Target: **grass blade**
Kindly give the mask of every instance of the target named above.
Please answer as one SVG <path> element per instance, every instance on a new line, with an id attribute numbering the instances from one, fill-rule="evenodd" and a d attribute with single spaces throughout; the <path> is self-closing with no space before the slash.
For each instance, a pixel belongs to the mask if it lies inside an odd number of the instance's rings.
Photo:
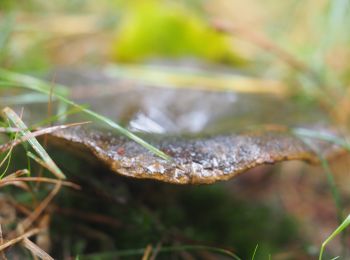
<path id="1" fill-rule="evenodd" d="M 46 135 L 53 132 L 60 130 L 67 129 L 65 128 L 86 124 L 90 122 L 82 122 L 80 123 L 73 123 L 71 124 L 54 126 L 40 129 L 34 132 L 31 132 L 31 135 L 29 135 L 23 136 L 19 138 L 15 138 L 15 139 L 7 143 L 0 145 L 0 153 L 2 153 L 20 144 L 21 143 L 26 142 L 31 138 L 37 137 L 42 135 Z M 20 132 L 22 130 L 20 130 L 16 132 Z M 1 163 L 0 166 L 1 168 Z"/>
<path id="2" fill-rule="evenodd" d="M 11 146 L 9 150 L 5 156 L 0 163 L 0 170 L 3 165 L 7 161 L 6 167 L 5 168 L 0 174 L 0 181 L 7 172 L 10 166 L 12 155 L 12 151 L 14 146 Z"/>
<path id="3" fill-rule="evenodd" d="M 350 213 L 347 217 L 337 228 L 322 244 L 319 255 L 319 260 L 322 260 L 324 251 L 326 246 L 331 240 L 345 229 L 350 225 Z"/>
<path id="4" fill-rule="evenodd" d="M 171 160 L 171 157 L 166 154 L 160 150 L 126 129 L 121 126 L 110 119 L 91 110 L 84 107 L 72 101 L 65 97 L 68 93 L 67 92 L 67 88 L 63 86 L 58 84 L 54 84 L 55 88 L 54 87 L 55 91 L 52 91 L 52 95 L 63 102 L 72 106 L 76 107 L 80 109 L 85 113 L 98 120 L 99 121 L 104 123 L 113 129 L 117 130 L 120 133 L 131 139 L 165 160 Z M 19 87 L 25 88 L 40 92 L 45 94 L 50 95 L 51 91 L 50 91 L 52 84 L 46 83 L 46 82 L 29 76 L 7 71 L 0 68 L 0 77 L 2 80 L 17 83 Z"/>
<path id="5" fill-rule="evenodd" d="M 25 105 L 23 104 L 42 103 L 47 103 L 47 96 L 43 94 L 39 93 L 29 93 L 27 94 L 17 95 L 13 96 L 5 97 L 0 98 L 0 103 L 5 104 L 8 106 L 15 104 L 20 104 Z"/>
<path id="6" fill-rule="evenodd" d="M 32 241 L 27 238 L 24 238 L 23 240 L 23 244 L 25 248 L 26 248 L 35 256 L 41 259 L 48 260 L 54 260 L 54 258 L 53 258 L 36 244 L 32 242 Z"/>
<path id="7" fill-rule="evenodd" d="M 59 183 L 65 186 L 78 190 L 82 189 L 81 188 L 80 186 L 74 183 L 66 181 L 63 181 L 51 178 L 39 177 L 11 177 L 13 178 L 8 178 L 0 180 L 0 187 L 18 182 L 36 182 L 53 184 L 57 184 Z"/>
<path id="8" fill-rule="evenodd" d="M 311 138 L 320 140 L 332 143 L 337 145 L 349 151 L 350 151 L 350 145 L 345 141 L 333 135 L 329 134 L 322 133 L 312 130 L 301 128 L 292 129 L 292 133 L 298 137 L 307 145 L 311 147 L 309 140 L 305 140 L 303 137 Z M 340 195 L 335 182 L 332 171 L 327 160 L 322 154 L 318 153 L 317 155 L 321 163 L 321 165 L 327 177 L 327 180 L 331 189 L 332 196 L 336 206 L 337 210 L 337 214 L 339 222 L 343 219 L 342 213 L 343 209 Z"/>
<path id="9" fill-rule="evenodd" d="M 341 196 L 335 182 L 334 178 L 333 173 L 328 162 L 325 158 L 320 155 L 318 155 L 319 158 L 321 162 L 322 167 L 324 170 L 326 174 L 328 183 L 330 187 L 332 194 L 333 199 L 335 203 L 337 209 L 337 213 L 339 224 L 343 218 L 343 208 L 341 198 Z"/>
<path id="10" fill-rule="evenodd" d="M 334 135 L 325 133 L 321 133 L 315 130 L 313 130 L 302 128 L 294 128 L 293 130 L 292 128 L 292 133 L 300 137 L 305 137 L 322 140 L 323 141 L 325 141 L 338 145 L 343 148 L 350 152 L 350 144 L 343 140 L 344 139 L 339 138 Z"/>
<path id="11" fill-rule="evenodd" d="M 335 182 L 332 171 L 326 158 L 325 158 L 318 152 L 318 157 L 321 163 L 321 165 L 327 177 L 327 181 L 330 187 L 332 195 L 337 211 L 337 216 L 339 223 L 339 227 L 342 227 L 346 221 L 342 222 L 343 216 L 343 206 L 340 194 Z M 322 133 L 313 130 L 298 128 L 291 131 L 297 136 L 301 137 L 305 144 L 310 145 L 308 141 L 303 139 L 302 137 L 312 138 L 321 140 L 335 144 L 341 147 L 350 152 L 350 145 L 344 140 L 333 135 Z M 323 243 L 321 249 L 319 259 L 322 259 L 322 257 L 325 245 L 338 233 L 345 228 L 344 226 L 341 230 L 332 237 L 335 232 Z M 345 251 L 346 245 L 346 235 L 347 234 L 343 233 L 342 240 L 343 247 Z M 349 223 L 347 224 L 348 226 L 350 222 L 350 215 L 346 218 L 349 219 Z"/>
<path id="12" fill-rule="evenodd" d="M 28 129 L 26 125 L 24 123 L 15 112 L 11 109 L 7 107 L 3 109 L 3 113 L 15 126 L 21 130 L 20 133 L 24 138 L 24 136 L 28 137 L 28 141 L 29 143 L 33 148 L 36 152 L 52 171 L 53 174 L 60 179 L 65 179 L 65 175 L 62 172 L 57 166 L 37 140 Z"/>
<path id="13" fill-rule="evenodd" d="M 258 245 L 259 247 L 258 243 L 255 248 L 251 259 L 254 260 L 255 259 L 256 253 L 258 249 Z"/>

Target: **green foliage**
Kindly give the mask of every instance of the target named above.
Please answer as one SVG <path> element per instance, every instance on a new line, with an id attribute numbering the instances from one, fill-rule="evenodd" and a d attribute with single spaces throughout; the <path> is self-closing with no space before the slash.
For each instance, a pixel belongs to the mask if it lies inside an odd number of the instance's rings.
<path id="1" fill-rule="evenodd" d="M 29 131 L 27 127 L 17 114 L 11 109 L 6 107 L 3 111 L 4 115 L 8 118 L 10 122 L 20 129 L 20 135 L 28 138 L 28 142 L 36 152 L 47 165 L 58 178 L 64 179 L 66 177 L 63 173 L 56 165 L 39 142 L 38 142 L 36 138 L 31 136 L 31 132 Z"/>
<path id="2" fill-rule="evenodd" d="M 344 231 L 350 224 L 350 215 L 347 216 L 347 217 L 336 229 L 322 244 L 319 256 L 319 260 L 322 260 L 324 251 L 327 244 L 332 240 L 340 233 Z M 334 257 L 333 259 L 335 259 Z"/>
<path id="3" fill-rule="evenodd" d="M 228 39 L 216 32 L 193 12 L 187 10 L 181 5 L 173 3 L 161 3 L 154 1 L 139 1 L 130 5 L 127 14 L 123 19 L 119 27 L 118 34 L 113 46 L 113 55 L 117 61 L 129 62 L 138 61 L 150 58 L 167 57 L 167 58 L 188 57 L 197 57 L 206 59 L 211 61 L 233 63 L 242 62 L 232 51 Z"/>

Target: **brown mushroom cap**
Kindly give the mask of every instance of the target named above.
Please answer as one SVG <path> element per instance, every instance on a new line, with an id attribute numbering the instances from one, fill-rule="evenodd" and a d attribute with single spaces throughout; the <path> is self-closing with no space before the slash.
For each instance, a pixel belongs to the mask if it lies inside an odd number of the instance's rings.
<path id="1" fill-rule="evenodd" d="M 274 163 L 289 160 L 302 160 L 312 163 L 317 163 L 319 154 L 327 158 L 334 156 L 341 149 L 327 142 L 311 139 L 307 144 L 299 138 L 287 132 L 275 131 L 262 131 L 253 133 L 224 135 L 219 136 L 195 138 L 188 137 L 152 136 L 146 137 L 153 145 L 172 156 L 173 161 L 167 161 L 155 155 L 143 147 L 124 137 L 115 135 L 102 131 L 81 127 L 77 127 L 50 134 L 50 139 L 52 143 L 71 147 L 81 152 L 88 151 L 107 165 L 110 169 L 119 174 L 135 178 L 151 179 L 178 184 L 208 184 L 223 180 L 227 180 L 258 165 Z"/>

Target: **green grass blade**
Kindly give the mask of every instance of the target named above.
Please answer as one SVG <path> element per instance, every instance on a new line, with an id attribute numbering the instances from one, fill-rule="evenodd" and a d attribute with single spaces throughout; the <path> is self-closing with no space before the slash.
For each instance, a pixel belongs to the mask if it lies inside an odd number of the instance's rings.
<path id="1" fill-rule="evenodd" d="M 325 133 L 321 133 L 315 130 L 313 130 L 302 128 L 294 128 L 291 132 L 300 137 L 305 137 L 322 140 L 325 141 L 336 144 L 350 152 L 350 144 L 343 140 L 344 139 L 339 138 L 334 135 L 329 134 Z"/>
<path id="2" fill-rule="evenodd" d="M 50 157 L 45 150 L 40 144 L 35 137 L 29 137 L 31 136 L 31 132 L 29 131 L 27 127 L 15 112 L 9 108 L 5 108 L 4 110 L 3 108 L 3 113 L 9 120 L 11 122 L 18 128 L 21 129 L 19 133 L 23 136 L 29 136 L 28 141 L 28 142 L 49 168 L 51 169 L 53 174 L 57 177 L 61 179 L 65 179 L 65 176 Z"/>
<path id="3" fill-rule="evenodd" d="M 350 215 L 347 216 L 347 217 L 337 228 L 322 244 L 319 255 L 319 260 L 322 260 L 324 251 L 327 244 L 335 237 L 350 225 Z"/>
<path id="4" fill-rule="evenodd" d="M 2 179 L 4 177 L 8 170 L 10 166 L 12 155 L 12 149 L 13 151 L 12 146 L 0 163 L 0 170 L 1 168 L 6 162 L 7 161 L 6 167 L 5 168 L 0 174 L 0 179 Z"/>
<path id="5" fill-rule="evenodd" d="M 321 165 L 327 177 L 327 181 L 330 187 L 332 195 L 337 211 L 337 216 L 340 226 L 342 226 L 344 222 L 342 224 L 343 216 L 343 206 L 340 194 L 335 182 L 332 171 L 327 160 L 318 152 L 318 157 L 321 163 Z M 350 152 L 350 145 L 344 140 L 333 135 L 318 132 L 313 130 L 299 128 L 291 130 L 296 136 L 303 137 L 312 138 L 321 140 L 335 144 L 345 149 Z M 342 238 L 342 243 L 345 250 L 346 244 L 346 238 L 344 232 Z M 323 243 L 320 254 L 320 259 L 322 259 L 322 256 L 325 245 Z M 301 139 L 306 143 L 304 144 L 310 145 L 307 140 Z M 327 243 L 329 242 L 326 239 Z"/>
<path id="6" fill-rule="evenodd" d="M 15 104 L 22 104 L 43 103 L 47 103 L 48 101 L 47 96 L 43 94 L 37 93 L 27 93 L 29 94 L 17 95 L 6 97 L 4 97 L 0 98 L 0 103 L 4 104 L 7 106 Z"/>
<path id="7" fill-rule="evenodd" d="M 307 145 L 311 147 L 310 140 L 306 140 L 302 137 L 317 139 L 332 143 L 340 146 L 345 149 L 350 151 L 350 147 L 348 143 L 341 139 L 333 135 L 321 133 L 313 130 L 306 129 L 300 128 L 292 129 L 292 133 L 299 137 Z M 322 154 L 318 153 L 317 155 L 321 163 L 323 169 L 326 174 L 327 180 L 331 190 L 332 195 L 335 205 L 337 209 L 337 214 L 339 222 L 343 219 L 342 214 L 343 209 L 342 206 L 341 197 L 335 183 L 332 171 L 327 160 Z"/>
<path id="8" fill-rule="evenodd" d="M 31 125 L 30 129 L 35 129 L 39 127 L 43 127 L 44 126 L 52 123 L 55 122 L 59 121 L 61 119 L 73 114 L 80 113 L 81 111 L 81 109 L 76 107 L 74 107 L 70 109 L 61 113 L 55 115 L 47 118 L 41 121 L 36 123 L 33 125 Z M 83 107 L 85 107 L 84 105 Z"/>
<path id="9" fill-rule="evenodd" d="M 171 160 L 171 157 L 166 154 L 152 145 L 145 141 L 141 138 L 124 128 L 110 119 L 93 111 L 82 106 L 72 101 L 65 97 L 68 93 L 67 88 L 63 86 L 58 84 L 54 84 L 54 91 L 52 91 L 52 95 L 63 102 L 80 109 L 85 113 L 91 116 L 99 121 L 104 123 L 116 130 L 120 133 L 131 139 L 165 160 Z M 19 84 L 18 88 L 19 87 L 30 89 L 36 91 L 50 95 L 50 84 L 32 77 L 0 69 L 0 78 L 5 81 L 13 82 Z"/>
<path id="10" fill-rule="evenodd" d="M 255 259 L 256 253 L 258 249 L 258 245 L 259 247 L 258 243 L 255 248 L 251 259 L 254 260 Z"/>
<path id="11" fill-rule="evenodd" d="M 343 218 L 343 209 L 342 205 L 341 196 L 340 195 L 334 179 L 332 171 L 327 160 L 320 155 L 318 155 L 319 158 L 321 162 L 322 167 L 324 170 L 326 174 L 328 183 L 331 189 L 332 195 L 337 209 L 337 213 L 339 224 Z"/>

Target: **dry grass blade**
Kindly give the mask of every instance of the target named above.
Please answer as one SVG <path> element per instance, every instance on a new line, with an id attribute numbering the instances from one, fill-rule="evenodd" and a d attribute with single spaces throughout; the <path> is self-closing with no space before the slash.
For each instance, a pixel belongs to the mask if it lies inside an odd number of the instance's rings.
<path id="1" fill-rule="evenodd" d="M 11 178 L 16 178 L 20 177 L 24 175 L 29 175 L 29 173 L 28 169 L 23 169 L 21 170 L 17 170 L 17 171 L 6 176 L 2 179 L 2 181 L 4 180 L 13 179 Z"/>
<path id="2" fill-rule="evenodd" d="M 160 250 L 162 246 L 162 245 L 159 241 L 156 246 L 153 250 L 153 252 L 150 258 L 150 260 L 155 260 L 157 257 Z"/>
<path id="3" fill-rule="evenodd" d="M 52 200 L 56 194 L 57 194 L 60 189 L 62 185 L 62 181 L 58 181 L 58 182 L 55 187 L 50 193 L 39 205 L 29 216 L 20 223 L 18 224 L 18 228 L 21 230 L 26 230 L 41 214 Z"/>
<path id="4" fill-rule="evenodd" d="M 54 260 L 54 258 L 53 258 L 38 246 L 30 240 L 28 238 L 24 238 L 26 239 L 23 239 L 23 243 L 24 247 L 25 247 L 34 255 L 40 258 L 40 259 L 47 260 Z"/>
<path id="5" fill-rule="evenodd" d="M 263 94 L 270 94 L 280 96 L 285 96 L 287 89 L 285 84 L 276 80 L 268 79 L 262 79 L 240 75 L 233 75 L 228 73 L 210 72 L 202 73 L 191 71 L 182 70 L 169 66 L 145 65 L 109 65 L 106 70 L 107 74 L 113 77 L 132 81 L 137 80 L 150 87 L 165 88 L 175 88 L 194 89 L 210 91 L 221 91 L 238 93 Z"/>
<path id="6" fill-rule="evenodd" d="M 51 243 L 50 228 L 51 216 L 51 212 L 43 215 L 38 223 L 38 227 L 40 227 L 42 231 L 37 236 L 35 242 L 36 245 L 46 252 L 50 252 L 52 241 Z"/>
<path id="7" fill-rule="evenodd" d="M 6 144 L 0 146 L 0 153 L 4 152 L 12 147 L 13 147 L 23 142 L 29 141 L 30 138 L 37 137 L 43 135 L 44 135 L 55 132 L 56 131 L 65 129 L 69 127 L 72 127 L 82 125 L 89 123 L 90 122 L 80 122 L 78 123 L 74 123 L 63 125 L 49 127 L 37 130 L 38 131 L 33 132 L 29 135 L 22 136 L 22 137 L 12 141 Z"/>
<path id="8" fill-rule="evenodd" d="M 1 246 L 4 242 L 3 239 L 2 230 L 1 223 L 0 226 L 0 244 Z M 7 260 L 7 259 L 4 252 L 2 250 L 0 253 L 0 258 L 3 260 Z"/>
<path id="9" fill-rule="evenodd" d="M 61 183 L 63 186 L 67 186 L 78 190 L 78 189 L 82 188 L 80 186 L 76 184 L 71 182 L 58 180 L 49 178 L 41 177 L 18 177 L 20 178 L 16 178 L 6 179 L 0 180 L 0 187 L 15 183 L 16 182 L 41 182 L 55 184 Z"/>
<path id="10" fill-rule="evenodd" d="M 30 237 L 40 232 L 40 229 L 36 228 L 31 230 L 30 230 L 19 236 L 6 242 L 1 244 L 0 247 L 0 252 L 1 252 L 5 249 L 19 242 L 25 238 Z"/>
<path id="11" fill-rule="evenodd" d="M 15 186 L 22 189 L 23 190 L 28 191 L 26 192 L 31 192 L 31 189 L 29 185 L 22 181 L 12 180 L 14 181 L 9 181 L 3 184 L 0 183 L 0 187 L 11 185 Z"/>
<path id="12" fill-rule="evenodd" d="M 142 260 L 149 260 L 150 258 L 150 256 L 152 252 L 152 247 L 150 244 L 148 245 L 147 246 L 142 257 Z"/>
<path id="13" fill-rule="evenodd" d="M 20 129 L 11 127 L 0 127 L 0 132 L 3 133 L 15 133 L 20 131 Z"/>
<path id="14" fill-rule="evenodd" d="M 28 192 L 31 192 L 31 190 L 30 186 L 23 181 L 13 180 L 9 180 L 11 181 L 8 181 L 4 183 L 0 182 L 0 187 L 11 185 L 15 186 L 24 190 Z"/>
<path id="15" fill-rule="evenodd" d="M 28 129 L 27 127 L 17 114 L 11 109 L 7 107 L 3 109 L 3 113 L 14 125 L 20 129 L 21 129 L 21 132 L 20 132 L 22 136 L 28 136 L 28 141 L 33 148 L 43 160 L 49 167 L 49 168 L 53 170 L 52 172 L 57 178 L 61 179 L 65 179 L 65 175 L 63 173 L 57 166 L 47 153 L 45 150 L 36 139 Z"/>
<path id="16" fill-rule="evenodd" d="M 0 186 L 13 185 L 18 187 L 28 192 L 31 192 L 31 188 L 23 181 L 17 181 L 12 179 L 17 178 L 23 175 L 29 175 L 29 171 L 26 169 L 22 169 L 24 170 L 19 170 L 7 176 L 0 180 Z"/>

